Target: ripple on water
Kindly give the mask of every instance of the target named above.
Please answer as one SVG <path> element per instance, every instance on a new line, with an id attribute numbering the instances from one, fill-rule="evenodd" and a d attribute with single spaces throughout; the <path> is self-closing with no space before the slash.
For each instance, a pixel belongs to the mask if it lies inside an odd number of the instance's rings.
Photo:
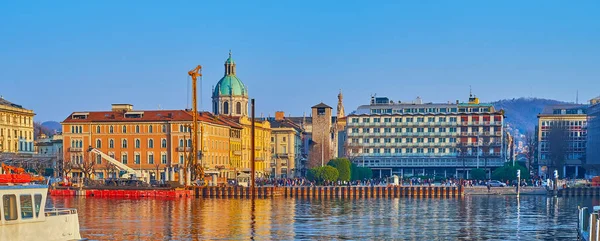
<path id="1" fill-rule="evenodd" d="M 548 198 L 544 196 L 523 196 L 519 198 L 499 196 L 468 196 L 461 199 L 418 199 L 410 198 L 388 199 L 328 199 L 316 200 L 279 198 L 251 200 L 225 199 L 194 199 L 172 200 L 150 199 L 124 200 L 100 198 L 71 198 L 53 197 L 48 201 L 50 206 L 78 208 L 80 218 L 81 234 L 87 238 L 101 240 L 201 240 L 210 239 L 233 240 L 245 240 L 253 238 L 259 240 L 282 240 L 305 239 L 332 240 L 390 239 L 411 240 L 576 240 L 576 232 L 577 206 L 591 206 L 593 200 L 588 198 Z"/>

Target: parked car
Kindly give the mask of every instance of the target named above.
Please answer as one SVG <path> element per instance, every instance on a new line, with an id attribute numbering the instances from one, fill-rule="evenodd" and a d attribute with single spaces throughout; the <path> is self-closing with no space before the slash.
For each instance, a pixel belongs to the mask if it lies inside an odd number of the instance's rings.
<path id="1" fill-rule="evenodd" d="M 508 186 L 506 184 L 496 180 L 491 180 L 493 181 L 489 181 L 487 184 L 486 182 L 486 186 L 488 184 L 492 187 L 504 187 Z"/>

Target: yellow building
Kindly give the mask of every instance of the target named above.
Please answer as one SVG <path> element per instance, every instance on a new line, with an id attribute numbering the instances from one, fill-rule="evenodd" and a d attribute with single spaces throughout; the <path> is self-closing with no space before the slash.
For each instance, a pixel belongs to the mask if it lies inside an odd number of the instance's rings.
<path id="1" fill-rule="evenodd" d="M 267 121 L 263 121 L 255 120 L 255 165 L 256 177 L 268 177 L 271 173 L 271 169 L 270 165 L 271 161 L 271 150 L 270 146 L 271 132 L 270 123 Z M 232 167 L 243 172 L 250 172 L 251 168 L 250 164 L 251 158 L 251 120 L 245 116 L 238 117 L 226 117 L 242 126 L 241 139 L 241 166 Z"/>
<path id="2" fill-rule="evenodd" d="M 0 97 L 0 152 L 11 153 L 28 153 L 32 154 L 34 151 L 33 138 L 34 132 L 33 123 L 34 111 L 26 109 L 21 106 L 10 102 Z"/>
<path id="3" fill-rule="evenodd" d="M 302 127 L 285 118 L 284 112 L 276 112 L 275 119 L 269 118 L 270 126 L 271 124 L 271 150 L 272 154 L 271 167 L 273 176 L 279 178 L 287 178 L 296 177 L 299 173 L 296 167 L 296 163 L 301 159 L 302 137 Z"/>

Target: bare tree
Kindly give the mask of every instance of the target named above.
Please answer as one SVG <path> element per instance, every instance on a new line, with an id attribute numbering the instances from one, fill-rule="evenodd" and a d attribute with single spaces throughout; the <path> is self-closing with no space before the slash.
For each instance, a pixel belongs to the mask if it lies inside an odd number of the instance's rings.
<path id="1" fill-rule="evenodd" d="M 62 172 L 64 177 L 65 177 L 69 175 L 72 171 L 74 167 L 74 166 L 73 162 L 69 159 L 65 159 L 61 168 L 61 174 Z"/>
<path id="2" fill-rule="evenodd" d="M 118 178 L 119 177 L 118 173 L 118 169 L 115 164 L 114 164 L 111 162 L 106 162 L 106 168 L 108 176 L 110 176 L 111 173 L 114 173 L 114 176 Z"/>
<path id="3" fill-rule="evenodd" d="M 531 172 L 536 165 L 536 158 L 537 148 L 538 142 L 533 131 L 528 131 L 525 136 L 525 143 L 527 147 L 526 151 L 527 161 L 527 167 Z"/>
<path id="4" fill-rule="evenodd" d="M 97 163 L 89 158 L 83 158 L 83 159 L 81 162 L 77 164 L 77 168 L 81 170 L 83 172 L 84 176 L 84 180 L 86 180 L 94 173 L 95 169 L 95 163 Z"/>
<path id="5" fill-rule="evenodd" d="M 155 169 L 156 167 L 156 171 L 155 176 L 156 174 L 155 180 L 158 181 L 160 180 L 160 164 L 161 166 L 160 162 L 156 162 L 154 165 Z"/>
<path id="6" fill-rule="evenodd" d="M 548 168 L 549 174 L 556 170 L 560 170 L 564 164 L 566 155 L 568 150 L 568 132 L 567 127 L 562 124 L 562 121 L 555 121 L 550 127 L 550 129 L 547 134 L 548 154 L 549 159 Z M 566 173 L 562 173 L 563 178 Z"/>

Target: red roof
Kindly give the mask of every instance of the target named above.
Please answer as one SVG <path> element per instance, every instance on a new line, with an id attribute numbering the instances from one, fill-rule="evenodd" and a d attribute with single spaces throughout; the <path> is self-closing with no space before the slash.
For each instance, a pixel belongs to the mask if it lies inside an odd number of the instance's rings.
<path id="1" fill-rule="evenodd" d="M 83 112 L 74 112 L 65 119 L 62 123 L 78 123 L 101 122 L 150 122 L 173 121 L 192 121 L 191 111 L 181 110 L 152 110 L 148 111 L 142 110 L 137 111 L 131 111 L 127 112 L 117 111 L 105 111 Z M 200 122 L 204 122 L 228 126 L 241 127 L 237 124 L 230 121 L 226 121 L 216 116 L 209 112 L 199 112 L 198 119 Z M 139 117 L 134 118 L 132 117 L 125 117 L 126 112 L 128 114 L 144 113 Z M 86 115 L 85 119 L 72 118 L 76 115 Z"/>

